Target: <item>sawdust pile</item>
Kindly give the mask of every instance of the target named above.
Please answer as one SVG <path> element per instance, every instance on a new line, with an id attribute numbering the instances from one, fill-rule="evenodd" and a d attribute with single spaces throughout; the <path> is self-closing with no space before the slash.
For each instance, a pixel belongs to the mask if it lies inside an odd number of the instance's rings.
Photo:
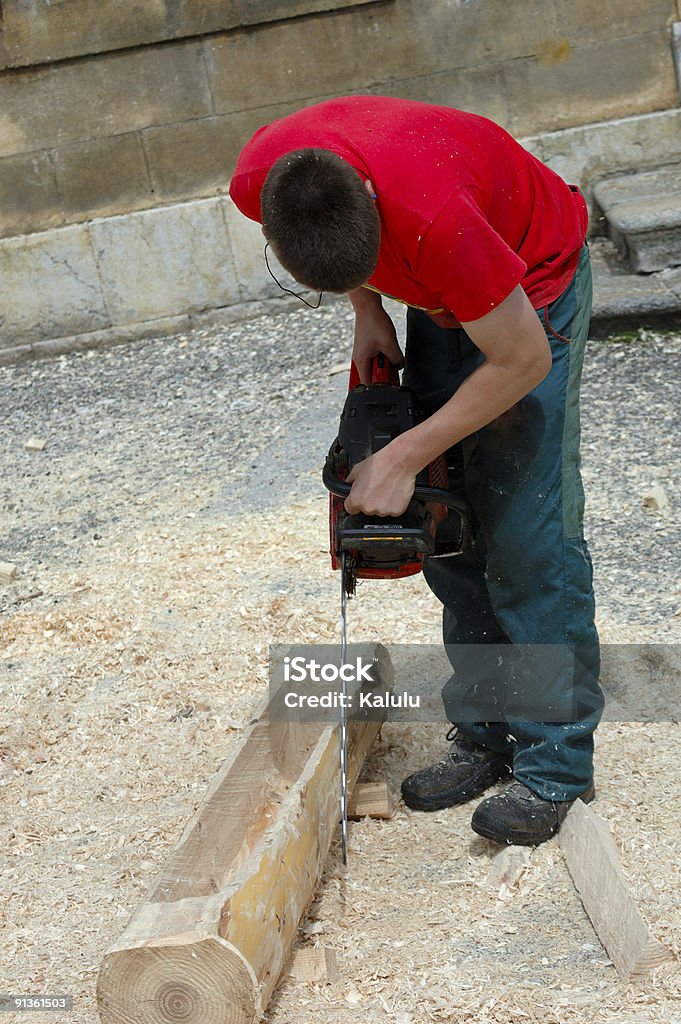
<path id="1" fill-rule="evenodd" d="M 74 995 L 73 1024 L 92 1024 L 97 1019 L 93 988 L 102 955 L 123 927 L 266 691 L 269 643 L 338 641 L 338 579 L 328 570 L 325 497 L 321 498 L 247 520 L 191 525 L 179 538 L 168 532 L 140 533 L 116 545 L 90 572 L 45 575 L 42 596 L 22 602 L 0 628 L 0 665 L 3 675 L 0 721 L 0 790 L 7 836 L 0 908 L 2 991 Z M 678 962 L 663 966 L 637 988 L 622 987 L 583 912 L 554 841 L 532 852 L 520 881 L 512 887 L 487 882 L 493 849 L 469 829 L 470 806 L 430 815 L 414 815 L 401 808 L 392 822 L 359 822 L 350 829 L 350 869 L 344 873 L 334 844 L 320 895 L 303 923 L 300 942 L 330 945 L 338 951 L 338 983 L 314 988 L 283 981 L 266 1018 L 271 1024 L 448 1021 L 573 1023 L 587 1021 L 669 1022 L 681 998 Z M 678 831 L 679 779 L 675 755 L 678 725 L 610 725 L 599 730 L 597 809 L 612 823 L 628 878 L 655 934 L 679 956 L 681 838 Z M 439 641 L 439 608 L 420 577 L 387 588 L 365 583 L 349 609 L 351 639 L 395 643 Z M 387 777 L 396 794 L 401 776 L 440 754 L 443 738 L 440 725 L 389 725 L 366 767 L 365 777 Z M 649 633 L 601 623 L 608 640 L 655 639 Z"/>

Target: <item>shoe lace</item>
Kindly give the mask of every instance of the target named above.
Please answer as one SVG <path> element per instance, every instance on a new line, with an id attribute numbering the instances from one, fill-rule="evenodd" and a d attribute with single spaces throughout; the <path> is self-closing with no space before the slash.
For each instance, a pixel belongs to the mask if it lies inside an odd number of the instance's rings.
<path id="1" fill-rule="evenodd" d="M 446 735 L 446 742 L 453 742 L 457 735 L 458 731 L 458 727 L 454 725 L 451 726 Z"/>

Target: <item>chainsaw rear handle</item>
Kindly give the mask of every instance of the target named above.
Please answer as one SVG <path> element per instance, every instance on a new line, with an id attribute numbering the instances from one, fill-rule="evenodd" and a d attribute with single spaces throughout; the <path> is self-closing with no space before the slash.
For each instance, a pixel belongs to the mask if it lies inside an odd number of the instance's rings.
<path id="1" fill-rule="evenodd" d="M 379 353 L 372 358 L 371 369 L 371 385 L 382 384 L 400 385 L 399 371 L 396 366 L 390 363 L 387 357 L 383 353 Z M 361 383 L 359 372 L 355 363 L 351 361 L 350 377 L 348 390 L 351 391 Z"/>
<path id="2" fill-rule="evenodd" d="M 413 491 L 412 499 L 444 505 L 448 508 L 457 511 L 467 518 L 470 513 L 470 507 L 466 501 L 443 489 L 427 486 L 417 485 Z M 333 472 L 328 459 L 323 466 L 322 479 L 324 484 L 328 491 L 340 498 L 346 498 L 350 494 L 352 485 L 339 479 Z"/>

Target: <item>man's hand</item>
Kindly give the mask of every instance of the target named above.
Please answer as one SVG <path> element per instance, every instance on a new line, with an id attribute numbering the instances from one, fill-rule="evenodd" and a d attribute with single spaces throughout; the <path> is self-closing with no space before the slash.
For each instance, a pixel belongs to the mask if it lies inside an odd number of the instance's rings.
<path id="1" fill-rule="evenodd" d="M 352 358 L 357 368 L 362 383 L 367 384 L 371 383 L 371 365 L 373 357 L 380 353 L 384 354 L 390 363 L 400 368 L 404 365 L 403 354 L 398 344 L 394 325 L 390 317 L 383 308 L 380 295 L 368 289 L 361 287 L 347 293 L 355 311 L 355 328 Z"/>
<path id="2" fill-rule="evenodd" d="M 360 512 L 382 516 L 399 516 L 407 507 L 412 497 L 415 485 L 415 474 L 411 473 L 395 456 L 395 451 L 391 443 L 354 467 L 346 480 L 352 484 L 352 490 L 345 502 L 345 508 L 349 514 L 354 515 Z"/>

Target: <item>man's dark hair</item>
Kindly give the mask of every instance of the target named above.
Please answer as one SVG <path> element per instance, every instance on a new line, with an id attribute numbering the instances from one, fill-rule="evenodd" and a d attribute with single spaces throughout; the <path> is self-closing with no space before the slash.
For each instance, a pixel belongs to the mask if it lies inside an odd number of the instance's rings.
<path id="1" fill-rule="evenodd" d="M 377 262 L 380 242 L 380 219 L 361 176 L 352 166 L 330 151 L 313 147 L 289 152 L 275 162 L 268 174 L 261 193 L 261 213 L 264 232 L 282 265 L 303 285 L 320 291 L 345 292 L 364 284 L 374 271 Z"/>

